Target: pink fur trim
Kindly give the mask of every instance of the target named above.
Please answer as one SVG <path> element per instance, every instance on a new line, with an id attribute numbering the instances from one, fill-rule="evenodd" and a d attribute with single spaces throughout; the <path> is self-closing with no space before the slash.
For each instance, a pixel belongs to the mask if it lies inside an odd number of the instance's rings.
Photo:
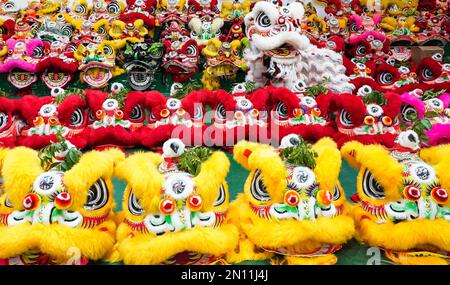
<path id="1" fill-rule="evenodd" d="M 29 63 L 25 61 L 17 59 L 13 59 L 6 62 L 0 66 L 0 73 L 4 73 L 16 68 L 30 72 L 36 72 L 36 64 Z"/>
<path id="2" fill-rule="evenodd" d="M 418 111 L 418 114 L 419 118 L 423 118 L 425 111 L 425 107 L 424 102 L 412 95 L 407 94 L 409 93 L 404 93 L 400 96 L 401 98 L 402 103 L 411 105 L 412 106 Z"/>
<path id="3" fill-rule="evenodd" d="M 351 23 L 353 20 L 356 24 L 358 28 L 360 28 L 362 24 L 362 19 L 359 15 L 354 14 L 351 16 L 350 17 L 349 19 Z"/>
<path id="4" fill-rule="evenodd" d="M 35 48 L 40 46 L 43 47 L 43 42 L 39 39 L 32 39 L 26 44 L 26 48 L 28 56 L 30 56 L 32 55 Z"/>
<path id="5" fill-rule="evenodd" d="M 431 145 L 437 145 L 443 143 L 448 143 L 450 140 L 450 124 L 437 124 L 433 125 L 432 129 L 428 131 L 426 131 L 426 135 L 430 138 L 427 142 Z"/>
<path id="6" fill-rule="evenodd" d="M 373 36 L 373 38 L 381 41 L 385 41 L 386 37 L 386 36 L 378 32 L 373 30 L 369 30 L 360 35 L 349 38 L 349 43 L 353 45 L 366 40 L 368 36 Z"/>
<path id="7" fill-rule="evenodd" d="M 382 18 L 382 14 L 374 14 L 372 18 L 375 24 L 379 24 L 380 23 Z"/>
<path id="8" fill-rule="evenodd" d="M 449 107 L 450 103 L 450 93 L 443 93 L 442 95 L 438 97 L 439 99 L 443 101 L 444 105 L 444 107 Z"/>

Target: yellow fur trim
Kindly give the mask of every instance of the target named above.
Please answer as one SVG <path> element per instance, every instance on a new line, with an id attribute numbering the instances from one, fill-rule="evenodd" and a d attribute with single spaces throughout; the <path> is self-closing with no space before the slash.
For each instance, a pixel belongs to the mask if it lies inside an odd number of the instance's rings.
<path id="1" fill-rule="evenodd" d="M 0 252 L 0 258 L 4 258 L 13 257 L 32 249 L 38 249 L 43 253 L 48 254 L 58 260 L 65 260 L 69 259 L 79 252 L 81 257 L 85 257 L 94 260 L 102 259 L 112 248 L 114 244 L 115 223 L 111 221 L 106 221 L 97 227 L 107 229 L 107 231 L 94 229 L 89 229 L 69 228 L 65 226 L 56 224 L 51 225 L 35 224 L 36 225 L 23 224 L 12 227 L 4 227 L 0 228 L 0 246 L 2 249 Z"/>
<path id="2" fill-rule="evenodd" d="M 363 219 L 359 221 L 358 230 L 359 238 L 369 245 L 393 250 L 402 251 L 413 249 L 425 245 L 431 245 L 450 252 L 450 225 L 445 219 L 428 220 L 420 219 L 396 224 L 389 222 L 381 224 L 377 224 L 369 219 Z"/>
<path id="3" fill-rule="evenodd" d="M 140 265 L 151 264 L 158 264 L 168 259 L 178 253 L 185 251 L 190 251 L 217 256 L 223 255 L 236 247 L 238 240 L 238 231 L 234 225 L 226 224 L 217 229 L 205 227 L 197 227 L 193 229 L 174 233 L 166 233 L 160 236 L 142 235 L 124 239 L 119 245 L 118 248 L 123 258 L 124 264 L 136 264 Z"/>
<path id="4" fill-rule="evenodd" d="M 250 152 L 250 153 L 259 148 L 265 148 L 268 150 L 273 150 L 273 148 L 272 147 L 268 145 L 264 145 L 253 142 L 242 140 L 235 145 L 233 149 L 233 158 L 246 169 L 250 170 L 248 163 L 249 156 L 248 158 L 245 154 L 246 152 Z"/>
<path id="5" fill-rule="evenodd" d="M 252 170 L 252 172 L 247 179 L 245 186 L 245 191 L 248 192 L 250 188 L 251 181 L 255 170 L 258 169 L 263 173 L 262 179 L 267 191 L 271 198 L 271 201 L 275 203 L 279 202 L 283 199 L 284 191 L 286 188 L 286 179 L 285 179 L 287 172 L 283 161 L 273 147 L 261 144 L 243 141 L 234 146 L 234 158 L 243 166 L 247 169 Z"/>
<path id="6" fill-rule="evenodd" d="M 341 147 L 341 153 L 343 158 L 353 167 L 357 169 L 360 168 L 361 164 L 357 159 L 356 156 L 359 151 L 365 146 L 359 142 L 355 141 L 351 141 L 346 143 Z"/>
<path id="7" fill-rule="evenodd" d="M 435 256 L 429 256 L 423 257 L 411 256 L 406 253 L 401 252 L 385 251 L 385 253 L 386 257 L 393 261 L 397 264 L 404 265 L 448 265 L 448 261 L 442 258 Z"/>
<path id="8" fill-rule="evenodd" d="M 341 167 L 341 156 L 336 144 L 332 139 L 328 138 L 323 138 L 313 145 L 313 149 L 318 153 L 318 157 L 315 159 L 316 163 L 316 167 L 314 168 L 314 172 L 318 180 L 320 189 L 328 190 L 332 191 L 337 183 Z"/>
<path id="9" fill-rule="evenodd" d="M 5 157 L 8 150 L 8 148 L 0 148 L 0 171 L 3 166 L 3 161 Z"/>
<path id="10" fill-rule="evenodd" d="M 82 207 L 86 203 L 88 190 L 99 178 L 110 178 L 113 174 L 114 168 L 114 164 L 123 159 L 124 155 L 120 150 L 116 149 L 101 152 L 97 151 L 92 151 L 83 155 L 75 166 L 64 174 L 64 182 L 67 187 L 67 189 L 73 199 L 72 209 L 77 209 Z"/>
<path id="11" fill-rule="evenodd" d="M 217 198 L 219 194 L 220 185 L 224 183 L 230 167 L 230 163 L 226 155 L 222 152 L 217 151 L 212 154 L 206 161 L 202 163 L 200 172 L 194 179 L 197 190 L 201 197 L 202 197 L 203 203 L 202 211 L 210 211 L 213 207 L 213 203 Z"/>
<path id="12" fill-rule="evenodd" d="M 4 187 L 9 199 L 12 203 L 15 209 L 18 210 L 22 208 L 22 200 L 29 191 L 34 181 L 43 171 L 37 151 L 23 147 L 17 147 L 7 152 L 4 158 L 2 172 L 2 176 L 4 180 Z"/>
<path id="13" fill-rule="evenodd" d="M 206 46 L 202 51 L 203 55 L 207 57 L 213 57 L 217 56 L 217 52 L 220 47 L 222 43 L 217 39 L 215 38 L 213 38 L 209 40 Z"/>
<path id="14" fill-rule="evenodd" d="M 390 156 L 389 151 L 380 145 L 368 145 L 361 148 L 357 145 L 353 144 L 345 144 L 342 148 L 341 152 L 345 158 L 350 157 L 354 154 L 354 158 L 359 164 L 363 164 L 374 176 L 379 184 L 383 186 L 386 197 L 391 200 L 400 199 L 402 196 L 400 190 L 403 186 L 402 182 L 403 178 L 402 173 L 402 165 L 396 161 L 393 157 Z M 362 184 L 363 169 L 362 168 L 358 176 L 358 188 L 360 188 Z M 356 146 L 356 148 L 351 148 L 352 146 Z"/>
<path id="15" fill-rule="evenodd" d="M 115 172 L 118 177 L 126 181 L 140 200 L 141 205 L 149 212 L 158 212 L 160 199 L 160 189 L 164 182 L 164 177 L 158 172 L 157 167 L 162 161 L 162 157 L 158 154 L 147 152 L 149 153 L 135 153 L 127 158 L 117 166 Z"/>
<path id="16" fill-rule="evenodd" d="M 285 256 L 286 261 L 288 266 L 289 265 L 333 265 L 337 263 L 337 257 L 333 254 L 328 254 L 326 255 L 310 257 L 303 257 Z"/>
<path id="17" fill-rule="evenodd" d="M 235 208 L 240 212 L 234 215 L 239 215 L 241 226 L 245 233 L 251 241 L 260 247 L 283 247 L 296 245 L 300 243 L 314 242 L 318 243 L 341 244 L 351 239 L 355 232 L 353 220 L 350 216 L 342 215 L 332 218 L 319 217 L 316 221 L 302 221 L 292 220 L 272 221 L 262 218 L 257 217 L 251 210 L 245 200 L 241 198 L 232 203 L 242 204 Z"/>
<path id="18" fill-rule="evenodd" d="M 109 21 L 106 19 L 102 19 L 98 21 L 93 24 L 93 28 L 95 32 L 97 32 L 99 28 L 103 26 L 105 29 L 105 31 L 108 31 L 110 29 L 109 25 Z"/>
<path id="19" fill-rule="evenodd" d="M 251 260 L 265 260 L 271 258 L 274 254 L 260 249 L 256 245 L 251 242 L 245 234 L 240 226 L 240 207 L 245 204 L 245 195 L 242 193 L 240 193 L 235 201 L 230 203 L 228 212 L 226 222 L 234 224 L 239 230 L 240 234 L 239 241 L 237 247 L 227 253 L 226 258 L 227 262 L 236 263 Z"/>
<path id="20" fill-rule="evenodd" d="M 421 149 L 420 152 L 420 157 L 427 162 L 431 164 L 435 164 L 439 163 L 442 159 L 449 156 L 450 154 L 450 144 L 444 144 L 442 145 L 437 146 Z"/>

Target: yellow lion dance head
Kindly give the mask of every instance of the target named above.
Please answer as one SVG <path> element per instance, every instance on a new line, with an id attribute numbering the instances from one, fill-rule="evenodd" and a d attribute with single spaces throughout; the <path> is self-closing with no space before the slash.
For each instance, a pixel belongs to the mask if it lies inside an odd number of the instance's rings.
<path id="1" fill-rule="evenodd" d="M 384 250 L 387 257 L 397 263 L 404 264 L 445 264 L 449 261 L 450 241 L 450 202 L 448 198 L 448 189 L 450 189 L 450 176 L 447 172 L 450 168 L 450 145 L 445 145 L 424 149 L 419 152 L 414 152 L 395 150 L 389 151 L 380 145 L 363 145 L 358 142 L 349 142 L 342 147 L 341 152 L 351 165 L 359 169 L 357 181 L 357 193 L 351 197 L 357 204 L 354 208 L 354 217 L 357 229 L 357 237 L 370 246 L 376 246 Z M 404 133 L 407 139 L 418 142 L 418 137 L 410 131 Z"/>
<path id="2" fill-rule="evenodd" d="M 272 258 L 272 263 L 280 264 L 334 264 L 338 260 L 333 253 L 341 248 L 341 244 L 352 238 L 354 231 L 353 219 L 348 214 L 348 207 L 343 190 L 338 180 L 341 164 L 341 157 L 336 145 L 330 138 L 323 138 L 312 146 L 306 144 L 296 134 L 283 138 L 279 151 L 268 145 L 242 141 L 234 146 L 234 159 L 250 172 L 245 184 L 244 192 L 230 206 L 230 220 L 240 226 L 242 232 L 239 247 L 228 254 L 228 259 L 231 263 L 246 260 Z"/>
<path id="3" fill-rule="evenodd" d="M 115 256 L 116 260 L 121 260 L 126 264 L 210 264 L 220 262 L 225 254 L 236 247 L 238 239 L 238 231 L 234 225 L 225 223 L 228 206 L 228 187 L 225 179 L 228 172 L 230 163 L 225 154 L 221 152 L 213 152 L 205 148 L 195 148 L 185 151 L 177 163 L 167 152 L 180 152 L 184 147 L 180 141 L 173 139 L 163 145 L 164 155 L 153 153 L 137 153 L 130 156 L 117 166 L 116 174 L 127 182 L 123 203 L 123 222 L 118 226 L 116 252 Z M 196 167 L 191 167 L 192 160 L 199 162 Z"/>
<path id="4" fill-rule="evenodd" d="M 50 156 L 25 147 L 18 147 L 7 151 L 2 160 L 2 170 L 5 192 L 0 199 L 0 264 L 84 264 L 91 260 L 99 260 L 111 252 L 114 246 L 116 225 L 113 219 L 113 186 L 111 180 L 114 168 L 114 163 L 123 158 L 123 153 L 118 150 L 92 151 L 83 155 L 60 147 L 55 159 Z M 61 158 L 66 155 L 67 159 Z"/>

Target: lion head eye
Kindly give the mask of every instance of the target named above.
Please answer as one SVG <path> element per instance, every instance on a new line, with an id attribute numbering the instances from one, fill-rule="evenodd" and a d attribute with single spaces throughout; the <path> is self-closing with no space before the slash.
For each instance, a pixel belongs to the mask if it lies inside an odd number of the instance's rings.
<path id="1" fill-rule="evenodd" d="M 89 189 L 89 191 L 87 197 L 87 201 L 84 206 L 84 209 L 94 211 L 92 210 L 97 210 L 102 208 L 108 203 L 109 199 L 109 194 L 108 189 L 106 183 L 103 179 L 98 179 Z"/>
<path id="2" fill-rule="evenodd" d="M 270 197 L 264 184 L 262 180 L 262 174 L 260 170 L 256 170 L 254 174 L 252 179 L 250 188 L 252 197 L 258 201 L 269 201 Z"/>

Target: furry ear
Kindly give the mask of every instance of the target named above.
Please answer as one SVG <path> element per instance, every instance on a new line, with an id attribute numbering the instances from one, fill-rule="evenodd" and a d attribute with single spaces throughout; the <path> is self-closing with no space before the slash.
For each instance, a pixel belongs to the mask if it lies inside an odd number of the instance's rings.
<path id="1" fill-rule="evenodd" d="M 4 182 L 4 186 L 10 200 L 15 207 L 22 205 L 22 201 L 24 197 L 29 191 L 32 186 L 34 181 L 43 171 L 37 151 L 23 147 L 18 147 L 8 151 L 5 155 L 3 160 L 2 175 Z"/>
<path id="2" fill-rule="evenodd" d="M 273 148 L 269 146 L 263 145 L 253 142 L 242 140 L 235 145 L 233 151 L 233 158 L 246 169 L 250 171 L 250 168 L 248 162 L 250 156 L 256 149 L 261 148 L 265 148 L 273 151 Z"/>
<path id="3" fill-rule="evenodd" d="M 450 175 L 448 175 L 448 171 L 450 168 L 450 144 L 441 145 L 422 149 L 421 149 L 420 153 L 420 157 L 425 161 L 433 166 L 439 178 L 440 184 L 441 182 L 442 187 L 448 191 L 450 190 Z M 446 204 L 446 206 L 450 204 L 449 200 Z"/>
<path id="4" fill-rule="evenodd" d="M 109 34 L 113 39 L 120 38 L 120 37 L 125 29 L 126 24 L 123 22 L 119 20 L 114 20 L 112 23 L 111 27 L 109 30 Z"/>
<path id="5" fill-rule="evenodd" d="M 143 37 L 144 36 L 149 33 L 148 32 L 148 31 L 144 24 L 144 21 L 142 19 L 138 19 L 134 21 L 134 25 L 139 33 L 139 35 Z"/>
<path id="6" fill-rule="evenodd" d="M 237 40 L 233 40 L 230 44 L 232 49 L 235 51 L 237 51 L 241 49 L 242 45 L 241 41 Z"/>
<path id="7" fill-rule="evenodd" d="M 438 164 L 447 157 L 449 157 L 450 155 L 450 144 L 445 144 L 443 145 L 435 146 L 427 148 L 424 148 L 420 150 L 420 157 L 428 163 L 433 164 Z"/>
<path id="8" fill-rule="evenodd" d="M 189 28 L 193 31 L 194 31 L 198 33 L 201 31 L 201 27 L 202 23 L 200 19 L 196 17 L 194 19 L 193 17 L 189 23 Z"/>
<path id="9" fill-rule="evenodd" d="M 213 38 L 209 40 L 206 46 L 202 51 L 203 55 L 207 56 L 208 57 L 213 57 L 217 56 L 217 53 L 221 45 L 221 43 L 218 39 L 214 38 Z"/>
<path id="10" fill-rule="evenodd" d="M 132 188 L 134 192 L 139 199 L 142 206 L 149 212 L 158 212 L 158 210 L 160 199 L 160 190 L 164 182 L 164 176 L 158 172 L 157 167 L 163 160 L 159 154 L 149 152 L 145 153 L 134 153 L 116 166 L 115 171 L 115 175 L 120 178 L 126 181 L 128 185 Z"/>
<path id="11" fill-rule="evenodd" d="M 249 171 L 259 169 L 263 174 L 263 182 L 266 186 L 267 190 L 273 201 L 280 201 L 286 187 L 286 173 L 287 171 L 284 163 L 275 149 L 269 145 L 259 144 L 246 141 L 242 141 L 234 146 L 234 159 Z"/>
<path id="12" fill-rule="evenodd" d="M 6 155 L 8 151 L 8 148 L 5 148 L 1 147 L 0 150 L 0 172 L 3 166 L 3 162 Z"/>
<path id="13" fill-rule="evenodd" d="M 108 20 L 106 19 L 102 19 L 93 24 L 93 28 L 95 32 L 99 32 L 98 31 L 100 27 L 104 27 L 105 31 L 108 31 L 110 27 L 109 24 Z"/>
<path id="14" fill-rule="evenodd" d="M 111 178 L 114 172 L 114 165 L 124 159 L 124 153 L 117 149 L 110 149 L 105 151 L 92 151 L 83 155 L 75 166 L 64 174 L 64 182 L 69 192 L 73 198 L 74 203 L 72 205 L 73 208 L 77 208 L 81 207 L 85 204 L 88 191 L 91 186 L 100 178 Z"/>
<path id="15" fill-rule="evenodd" d="M 216 151 L 204 162 L 202 163 L 200 172 L 194 179 L 197 189 L 203 200 L 203 211 L 210 211 L 216 198 L 218 197 L 220 187 L 225 181 L 225 179 L 229 171 L 230 163 L 226 155 L 222 152 Z"/>
<path id="16" fill-rule="evenodd" d="M 300 20 L 300 21 L 302 20 L 305 13 L 305 12 L 304 8 L 302 4 L 297 2 L 294 2 L 290 4 L 289 7 L 293 17 Z"/>
<path id="17" fill-rule="evenodd" d="M 357 169 L 361 168 L 361 163 L 360 163 L 357 158 L 358 152 L 365 146 L 361 143 L 356 141 L 352 141 L 345 143 L 341 148 L 341 153 L 343 158 L 353 167 Z"/>
<path id="18" fill-rule="evenodd" d="M 78 45 L 77 49 L 74 53 L 74 58 L 78 61 L 82 61 L 83 58 L 87 51 L 87 49 L 84 45 L 80 44 L 81 45 Z"/>
<path id="19" fill-rule="evenodd" d="M 337 183 L 341 167 L 342 160 L 341 159 L 341 155 L 337 147 L 337 144 L 330 138 L 326 137 L 321 139 L 313 146 L 313 150 L 317 151 L 318 157 L 314 160 L 316 160 L 316 167 L 314 168 L 314 172 L 321 188 L 328 190 L 332 190 Z"/>
<path id="20" fill-rule="evenodd" d="M 101 45 L 110 45 L 116 51 L 124 47 L 125 46 L 127 41 L 123 39 L 124 40 L 117 40 L 107 41 L 103 41 Z"/>
<path id="21" fill-rule="evenodd" d="M 222 18 L 215 18 L 212 22 L 211 26 L 211 30 L 213 33 L 217 33 L 217 32 L 224 24 L 224 22 Z"/>
<path id="22" fill-rule="evenodd" d="M 396 161 L 392 156 L 391 158 L 389 151 L 381 145 L 367 145 L 365 146 L 359 143 L 353 142 L 348 142 L 342 147 L 341 152 L 345 159 L 347 159 L 352 166 L 356 163 L 365 167 L 373 174 L 379 184 L 384 187 L 386 196 L 392 199 L 400 199 L 401 195 L 398 189 L 402 186 L 403 174 L 403 169 L 401 164 Z M 354 160 L 350 158 L 354 156 Z"/>

